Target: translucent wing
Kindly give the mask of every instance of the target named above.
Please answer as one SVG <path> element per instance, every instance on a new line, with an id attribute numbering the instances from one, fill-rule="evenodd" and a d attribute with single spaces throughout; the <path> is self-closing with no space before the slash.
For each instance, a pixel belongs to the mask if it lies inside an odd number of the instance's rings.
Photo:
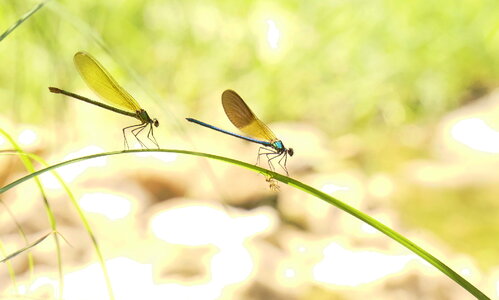
<path id="1" fill-rule="evenodd" d="M 230 121 L 239 129 L 246 134 L 255 138 L 258 139 L 270 142 L 278 140 L 271 130 L 262 122 L 257 118 L 244 101 L 234 90 L 225 90 L 222 95 L 222 104 L 225 112 Z"/>
<path id="2" fill-rule="evenodd" d="M 74 63 L 81 76 L 89 87 L 91 89 L 100 97 L 113 105 L 117 106 L 122 109 L 132 112 L 135 112 L 141 110 L 141 108 L 134 98 L 114 80 L 114 79 L 104 68 L 100 63 L 87 53 L 83 52 L 77 52 L 74 57 Z"/>

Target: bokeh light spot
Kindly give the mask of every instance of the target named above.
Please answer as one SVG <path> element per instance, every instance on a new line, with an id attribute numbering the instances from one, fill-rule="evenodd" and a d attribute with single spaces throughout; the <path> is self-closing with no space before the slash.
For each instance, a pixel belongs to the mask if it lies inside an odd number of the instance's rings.
<path id="1" fill-rule="evenodd" d="M 457 141 L 475 150 L 490 153 L 499 153 L 499 132 L 490 127 L 482 120 L 478 118 L 471 118 L 465 119 L 459 121 L 452 127 L 451 132 L 452 137 Z"/>
<path id="2" fill-rule="evenodd" d="M 338 191 L 345 191 L 349 190 L 349 188 L 344 186 L 341 186 L 333 184 L 327 184 L 323 186 L 321 190 L 326 193 L 329 194 L 331 194 Z"/>
<path id="3" fill-rule="evenodd" d="M 19 144 L 26 146 L 35 143 L 38 137 L 36 133 L 33 130 L 29 129 L 25 129 L 19 134 L 18 139 Z"/>
<path id="4" fill-rule="evenodd" d="M 87 193 L 82 196 L 79 201 L 80 206 L 86 211 L 103 215 L 111 220 L 115 220 L 123 218 L 129 215 L 131 211 L 132 206 L 130 201 L 120 196 L 106 193 Z"/>
<path id="5" fill-rule="evenodd" d="M 319 282 L 341 286 L 356 286 L 372 282 L 394 273 L 402 271 L 406 264 L 414 259 L 414 255 L 396 256 L 386 255 L 370 251 L 354 252 L 345 248 L 338 244 L 329 244 L 323 251 L 323 259 L 313 267 L 313 277 Z M 353 270 L 363 270 L 361 273 Z M 369 265 L 369 269 L 364 267 Z"/>
<path id="6" fill-rule="evenodd" d="M 268 27 L 267 28 L 267 41 L 271 49 L 276 49 L 278 48 L 281 35 L 280 31 L 277 26 L 274 20 L 268 19 L 266 21 Z"/>

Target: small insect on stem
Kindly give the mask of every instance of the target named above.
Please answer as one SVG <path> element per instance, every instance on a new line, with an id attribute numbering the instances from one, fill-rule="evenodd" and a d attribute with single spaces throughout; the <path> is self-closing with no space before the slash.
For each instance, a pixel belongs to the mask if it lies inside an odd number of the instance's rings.
<path id="1" fill-rule="evenodd" d="M 159 123 L 157 119 L 151 118 L 148 114 L 128 92 L 120 86 L 105 68 L 94 58 L 90 54 L 83 52 L 77 52 L 74 56 L 74 63 L 76 68 L 87 85 L 91 89 L 103 100 L 109 104 L 93 100 L 83 96 L 54 87 L 49 87 L 50 92 L 64 95 L 86 102 L 117 113 L 138 119 L 141 123 L 123 128 L 124 145 L 126 149 L 130 149 L 126 137 L 126 129 L 132 133 L 143 148 L 148 148 L 137 136 L 146 128 L 148 128 L 147 138 L 159 149 L 159 145 L 154 136 L 153 127 L 158 127 Z"/>
<path id="2" fill-rule="evenodd" d="M 272 162 L 276 160 L 286 173 L 286 175 L 289 175 L 287 168 L 287 156 L 293 156 L 294 152 L 293 148 L 286 148 L 281 140 L 278 139 L 266 124 L 259 120 L 239 95 L 234 90 L 225 90 L 222 95 L 222 105 L 227 116 L 232 123 L 240 130 L 248 136 L 240 135 L 192 118 L 186 118 L 186 120 L 211 129 L 245 140 L 262 145 L 258 152 L 257 165 L 261 156 L 266 156 L 270 170 L 276 170 Z M 271 185 L 271 188 L 277 186 L 277 181 L 266 179 Z"/>

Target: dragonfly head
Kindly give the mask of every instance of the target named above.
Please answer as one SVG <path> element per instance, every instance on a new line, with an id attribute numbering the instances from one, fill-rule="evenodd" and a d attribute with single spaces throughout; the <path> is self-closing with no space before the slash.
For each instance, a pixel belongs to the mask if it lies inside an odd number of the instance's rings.
<path id="1" fill-rule="evenodd" d="M 289 156 L 293 156 L 294 152 L 293 148 L 289 148 L 288 147 L 287 152 L 289 155 Z"/>
<path id="2" fill-rule="evenodd" d="M 159 126 L 159 122 L 155 117 L 152 121 L 154 122 L 152 122 L 155 127 L 158 127 Z"/>

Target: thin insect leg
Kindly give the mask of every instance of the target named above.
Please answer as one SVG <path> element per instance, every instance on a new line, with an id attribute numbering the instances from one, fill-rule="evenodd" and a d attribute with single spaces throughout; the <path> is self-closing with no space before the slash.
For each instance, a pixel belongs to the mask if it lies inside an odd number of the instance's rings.
<path id="1" fill-rule="evenodd" d="M 141 123 L 140 127 L 137 127 L 131 130 L 132 133 L 136 139 L 139 143 L 142 148 L 146 148 L 142 141 L 141 142 L 139 138 L 138 140 L 137 134 L 139 133 L 134 132 L 143 128 L 142 124 Z M 140 131 L 139 132 L 140 134 Z"/>
<path id="2" fill-rule="evenodd" d="M 142 147 L 147 149 L 147 147 L 138 137 L 139 134 L 143 131 L 146 126 L 147 128 L 147 123 L 142 123 L 144 124 L 140 124 L 137 128 L 131 130 L 132 133 L 135 137 Z"/>
<path id="3" fill-rule="evenodd" d="M 271 170 L 275 172 L 275 168 L 272 163 L 272 159 L 273 160 L 278 157 L 282 155 L 282 153 L 274 152 L 275 153 L 270 153 L 266 154 L 267 160 L 268 160 L 268 164 Z M 272 156 L 270 155 L 274 155 L 273 157 L 269 158 L 269 156 Z"/>
<path id="4" fill-rule="evenodd" d="M 257 156 L 257 160 L 255 164 L 255 165 L 259 165 L 260 159 L 261 154 L 262 156 L 261 151 L 263 150 L 267 150 L 267 148 L 261 147 L 260 146 L 258 152 Z"/>
<path id="5" fill-rule="evenodd" d="M 258 152 L 257 163 L 258 166 L 260 158 L 263 154 L 264 155 L 266 156 L 269 168 L 271 171 L 275 172 L 275 168 L 273 164 L 272 165 L 272 160 L 273 160 L 282 155 L 282 154 L 271 148 L 260 147 Z M 266 179 L 266 180 L 269 184 L 270 189 L 274 191 L 278 191 L 279 190 L 279 186 L 277 181 L 270 175 L 264 175 Z"/>
<path id="6" fill-rule="evenodd" d="M 126 127 L 122 129 L 124 140 L 125 149 L 129 150 L 129 145 L 127 141 L 126 134 L 126 130 L 129 129 L 139 126 L 143 125 L 141 124 L 135 124 L 137 125 L 133 125 Z"/>
<path id="7" fill-rule="evenodd" d="M 127 151 L 129 148 L 129 146 L 126 138 L 125 129 L 127 128 L 123 128 L 122 130 L 124 141 L 124 147 Z"/>
<path id="8" fill-rule="evenodd" d="M 147 136 L 147 138 L 155 144 L 158 149 L 160 148 L 159 145 L 156 140 L 154 136 L 153 126 L 152 123 L 149 123 L 150 128 L 149 129 Z"/>
<path id="9" fill-rule="evenodd" d="M 284 155 L 279 159 L 278 163 L 284 170 L 285 171 L 287 176 L 289 176 L 289 173 L 287 169 L 287 156 L 288 156 L 286 152 L 284 152 Z M 284 158 L 284 164 L 281 163 Z"/>
<path id="10" fill-rule="evenodd" d="M 137 138 L 137 135 L 140 134 L 147 125 L 141 124 L 141 126 L 136 128 L 132 130 L 131 131 L 133 135 Z"/>
<path id="11" fill-rule="evenodd" d="M 259 165 L 260 161 L 260 156 L 265 155 L 276 153 L 275 150 L 268 148 L 264 147 L 260 147 L 258 153 L 256 165 Z M 262 150 L 265 151 L 267 152 L 262 152 Z"/>
<path id="12" fill-rule="evenodd" d="M 272 162 L 272 160 L 273 160 L 278 157 L 282 155 L 280 154 L 282 153 L 276 152 L 273 153 L 269 153 L 265 155 L 268 161 L 268 164 L 271 169 L 271 170 L 275 172 L 275 168 Z"/>

